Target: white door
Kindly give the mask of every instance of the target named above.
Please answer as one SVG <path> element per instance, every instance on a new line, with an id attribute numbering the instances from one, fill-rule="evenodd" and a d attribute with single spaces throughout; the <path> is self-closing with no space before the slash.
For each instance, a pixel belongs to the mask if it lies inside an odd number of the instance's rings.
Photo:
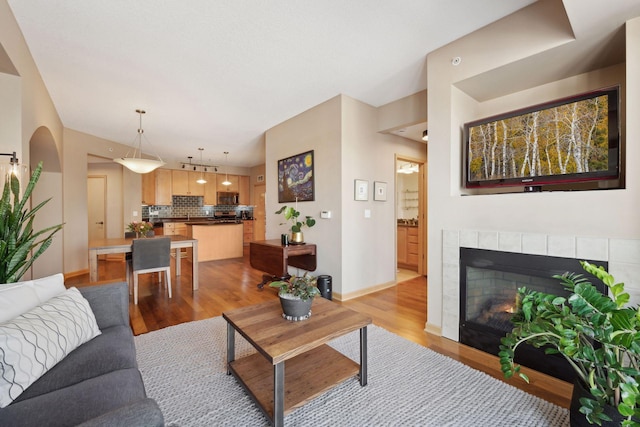
<path id="1" fill-rule="evenodd" d="M 106 231 L 106 176 L 89 176 L 88 179 L 88 228 L 89 241 L 97 239 L 104 239 L 106 236 L 105 229 Z"/>

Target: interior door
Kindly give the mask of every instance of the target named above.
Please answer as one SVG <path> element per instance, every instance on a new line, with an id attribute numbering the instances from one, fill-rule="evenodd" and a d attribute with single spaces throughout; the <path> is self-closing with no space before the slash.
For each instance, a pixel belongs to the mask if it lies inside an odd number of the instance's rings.
<path id="1" fill-rule="evenodd" d="M 266 200 L 265 201 L 266 185 L 264 184 L 258 184 L 254 186 L 254 193 L 256 197 L 256 204 L 254 210 L 254 240 L 265 240 L 266 226 L 266 214 L 265 210 Z"/>
<path id="2" fill-rule="evenodd" d="M 88 176 L 88 209 L 88 233 L 89 241 L 97 239 L 104 239 L 106 235 L 106 176 Z"/>

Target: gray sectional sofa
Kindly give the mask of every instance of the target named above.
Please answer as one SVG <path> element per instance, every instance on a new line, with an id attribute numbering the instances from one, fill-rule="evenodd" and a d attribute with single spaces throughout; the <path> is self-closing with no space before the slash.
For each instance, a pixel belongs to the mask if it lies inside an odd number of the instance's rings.
<path id="1" fill-rule="evenodd" d="M 30 386 L 11 404 L 0 410 L 0 426 L 145 426 L 164 426 L 163 415 L 155 401 L 147 397 L 141 376 L 137 366 L 135 346 L 129 323 L 129 299 L 127 283 L 118 283 L 79 288 L 80 292 L 88 301 L 95 315 L 101 334 L 70 352 L 66 357 Z"/>

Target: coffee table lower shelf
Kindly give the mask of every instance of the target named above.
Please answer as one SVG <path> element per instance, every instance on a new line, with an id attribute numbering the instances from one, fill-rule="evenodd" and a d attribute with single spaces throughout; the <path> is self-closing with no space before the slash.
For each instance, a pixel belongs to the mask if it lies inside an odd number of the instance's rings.
<path id="1" fill-rule="evenodd" d="M 352 377 L 358 377 L 360 365 L 327 345 L 323 345 L 285 361 L 284 378 L 284 415 L 288 414 L 296 408 L 301 406 L 339 384 Z M 258 352 L 249 356 L 234 361 L 229 364 L 229 370 L 243 386 L 269 419 L 274 420 L 274 366 Z"/>

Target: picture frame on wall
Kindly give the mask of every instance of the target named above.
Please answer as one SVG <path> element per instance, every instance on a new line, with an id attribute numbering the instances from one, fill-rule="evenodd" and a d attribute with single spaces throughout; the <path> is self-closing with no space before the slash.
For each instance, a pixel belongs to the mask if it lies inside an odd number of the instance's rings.
<path id="1" fill-rule="evenodd" d="M 374 201 L 387 201 L 387 184 L 386 182 L 374 181 Z"/>
<path id="2" fill-rule="evenodd" d="M 290 202 L 311 201 L 315 200 L 314 187 L 315 176 L 314 173 L 314 151 L 310 150 L 296 155 L 279 160 L 277 164 L 278 172 L 278 202 L 283 203 Z"/>
<path id="3" fill-rule="evenodd" d="M 356 179 L 354 182 L 354 200 L 359 201 L 368 201 L 368 181 Z"/>

